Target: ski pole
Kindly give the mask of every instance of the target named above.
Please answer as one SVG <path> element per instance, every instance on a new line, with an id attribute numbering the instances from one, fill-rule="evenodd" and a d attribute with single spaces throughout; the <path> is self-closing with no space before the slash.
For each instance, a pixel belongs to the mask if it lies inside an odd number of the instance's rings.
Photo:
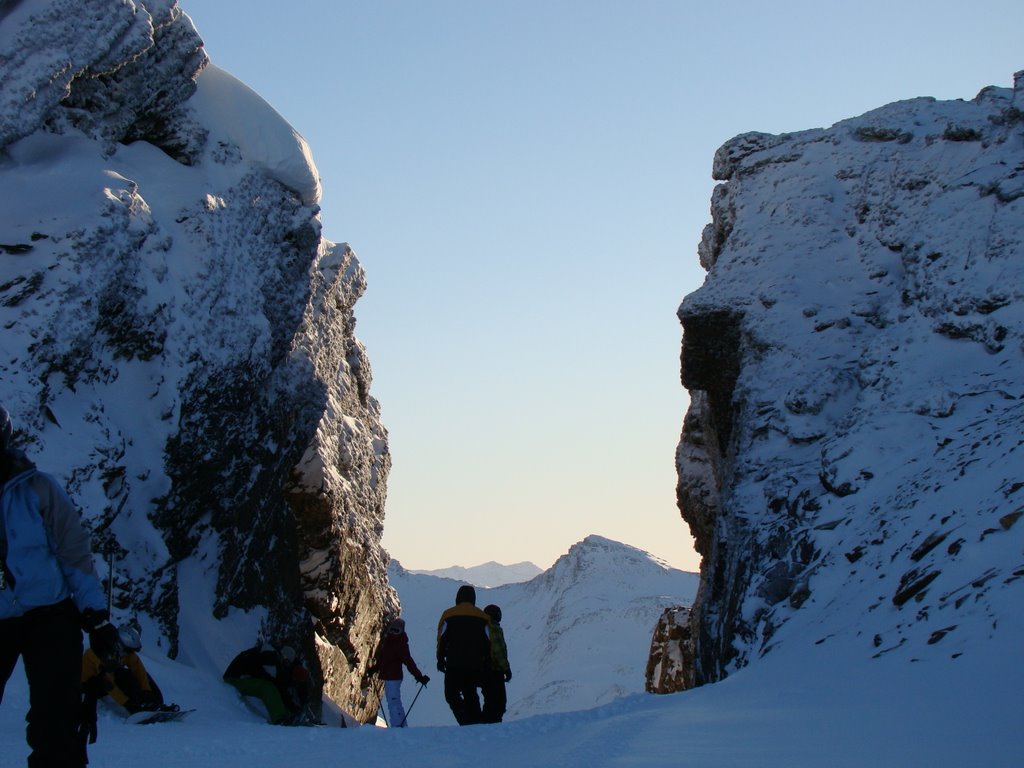
<path id="1" fill-rule="evenodd" d="M 384 708 L 383 683 L 382 683 L 379 689 L 378 697 L 379 703 L 378 709 L 380 713 L 384 720 L 386 727 L 390 727 Z"/>
<path id="2" fill-rule="evenodd" d="M 112 616 L 112 598 L 114 578 L 114 551 L 112 547 L 108 552 L 108 569 L 107 592 L 107 607 L 108 621 Z"/>
<path id="3" fill-rule="evenodd" d="M 400 725 L 397 727 L 405 727 L 407 719 L 419 696 L 423 689 L 425 688 L 425 684 L 421 683 L 419 688 L 413 700 L 405 714 Z"/>

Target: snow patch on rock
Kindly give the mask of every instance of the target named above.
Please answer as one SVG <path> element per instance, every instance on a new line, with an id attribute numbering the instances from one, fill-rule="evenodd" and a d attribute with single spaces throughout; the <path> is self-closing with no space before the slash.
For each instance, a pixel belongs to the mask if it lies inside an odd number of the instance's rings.
<path id="1" fill-rule="evenodd" d="M 212 64 L 207 66 L 197 80 L 197 90 L 190 103 L 199 122 L 210 130 L 211 140 L 224 146 L 233 145 L 245 159 L 263 173 L 299 195 L 304 205 L 313 205 L 319 202 L 321 195 L 320 179 L 308 142 L 273 107 L 246 85 L 222 69 Z"/>

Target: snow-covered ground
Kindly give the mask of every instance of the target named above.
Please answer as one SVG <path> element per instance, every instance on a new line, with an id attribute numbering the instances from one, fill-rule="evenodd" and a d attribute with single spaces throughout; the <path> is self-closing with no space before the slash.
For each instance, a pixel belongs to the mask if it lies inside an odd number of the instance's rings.
<path id="1" fill-rule="evenodd" d="M 941 643 L 928 646 L 911 661 L 893 654 L 869 658 L 863 648 L 871 642 L 852 615 L 844 631 L 820 638 L 801 637 L 789 624 L 779 629 L 777 649 L 717 684 L 670 696 L 631 693 L 597 708 L 534 715 L 491 726 L 420 725 L 429 709 L 444 710 L 443 684 L 430 655 L 417 659 L 432 680 L 411 712 L 409 728 L 399 730 L 368 726 L 340 728 L 340 715 L 333 709 L 325 714 L 326 728 L 287 728 L 265 724 L 217 674 L 143 651 L 143 658 L 169 700 L 197 711 L 184 722 L 142 726 L 124 724 L 112 707 L 100 710 L 99 740 L 90 750 L 92 768 L 175 768 L 182 767 L 255 768 L 313 764 L 360 766 L 397 765 L 448 768 L 461 765 L 522 766 L 690 766 L 694 768 L 856 768 L 890 766 L 897 768 L 1017 768 L 1024 753 L 1024 731 L 1020 724 L 1021 693 L 1024 689 L 1024 612 L 1010 612 L 997 628 L 980 625 L 962 628 L 971 635 L 965 651 L 953 659 Z M 20 667 L 10 682 L 0 709 L 0 768 L 25 765 L 24 716 L 28 692 Z M 510 636 L 511 653 L 522 674 L 512 682 L 522 685 L 525 669 L 541 660 L 518 657 L 533 639 Z M 580 556 L 559 559 L 563 566 L 593 560 L 596 550 L 614 543 L 592 537 Z M 406 597 L 425 601 L 433 582 L 456 584 L 431 577 L 416 577 Z M 480 591 L 479 601 L 510 597 L 530 585 L 512 585 L 501 590 Z M 565 670 L 568 677 L 584 678 L 595 673 L 583 660 Z M 569 580 L 574 588 L 563 592 L 577 608 L 586 580 Z M 415 641 L 420 628 L 411 604 L 406 610 Z M 508 598 L 504 604 L 515 614 L 518 600 Z M 557 575 L 558 564 L 534 582 Z M 633 641 L 621 637 L 624 655 Z M 407 706 L 416 686 L 406 686 Z M 557 600 L 533 598 L 549 607 Z"/>
<path id="2" fill-rule="evenodd" d="M 671 696 L 633 695 L 589 711 L 538 716 L 499 725 L 426 727 L 397 730 L 369 727 L 284 728 L 263 724 L 226 684 L 164 659 L 145 658 L 170 699 L 199 710 L 185 722 L 145 726 L 124 725 L 109 712 L 100 712 L 99 740 L 90 750 L 92 768 L 215 766 L 222 768 L 256 768 L 298 765 L 421 766 L 688 766 L 695 768 L 859 768 L 879 766 L 935 768 L 1018 768 L 1024 751 L 1024 733 L 1020 725 L 1020 704 L 1024 681 L 1021 640 L 1024 624 L 1020 617 L 951 665 L 937 651 L 910 664 L 890 656 L 863 662 L 853 635 L 808 648 L 794 642 L 718 684 Z M 15 672 L 0 710 L 0 768 L 24 765 L 23 716 L 28 698 L 20 669 Z M 440 685 L 431 684 L 424 695 L 441 697 Z"/>

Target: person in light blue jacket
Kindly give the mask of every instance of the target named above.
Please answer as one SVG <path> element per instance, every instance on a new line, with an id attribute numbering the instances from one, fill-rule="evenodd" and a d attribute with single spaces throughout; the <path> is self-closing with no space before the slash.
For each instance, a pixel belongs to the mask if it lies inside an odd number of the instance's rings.
<path id="1" fill-rule="evenodd" d="M 37 470 L 24 454 L 11 445 L 13 426 L 8 411 L 0 404 L 0 636 L 0 701 L 19 656 L 22 660 L 30 689 L 26 736 L 32 751 L 27 763 L 34 768 L 78 768 L 87 764 L 86 743 L 90 723 L 83 734 L 80 676 L 83 650 L 82 628 L 89 632 L 91 646 L 102 658 L 116 652 L 119 642 L 116 628 L 110 624 L 103 589 L 94 566 L 88 534 L 66 492 L 52 476 Z"/>

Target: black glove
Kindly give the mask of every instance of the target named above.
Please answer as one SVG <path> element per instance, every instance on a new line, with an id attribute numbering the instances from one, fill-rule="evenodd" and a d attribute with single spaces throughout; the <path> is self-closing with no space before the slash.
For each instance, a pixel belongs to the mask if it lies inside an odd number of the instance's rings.
<path id="1" fill-rule="evenodd" d="M 430 679 L 427 675 L 422 675 L 417 678 L 417 680 L 420 684 L 425 687 L 429 683 Z"/>
<path id="2" fill-rule="evenodd" d="M 90 608 L 86 608 L 81 613 L 80 617 L 82 628 L 87 632 L 91 632 L 100 625 L 109 621 L 109 613 L 105 610 Z"/>
<path id="3" fill-rule="evenodd" d="M 505 672 L 504 673 L 504 680 L 507 684 L 512 678 L 512 674 L 510 669 Z"/>
<path id="4" fill-rule="evenodd" d="M 446 665 L 444 659 L 438 659 L 437 664 L 437 669 L 442 673 L 446 673 Z"/>
<path id="5" fill-rule="evenodd" d="M 95 654 L 101 659 L 117 658 L 121 655 L 121 645 L 117 628 L 109 622 L 109 616 L 106 611 L 89 608 L 82 612 L 81 619 L 84 629 L 88 632 L 90 645 Z"/>

